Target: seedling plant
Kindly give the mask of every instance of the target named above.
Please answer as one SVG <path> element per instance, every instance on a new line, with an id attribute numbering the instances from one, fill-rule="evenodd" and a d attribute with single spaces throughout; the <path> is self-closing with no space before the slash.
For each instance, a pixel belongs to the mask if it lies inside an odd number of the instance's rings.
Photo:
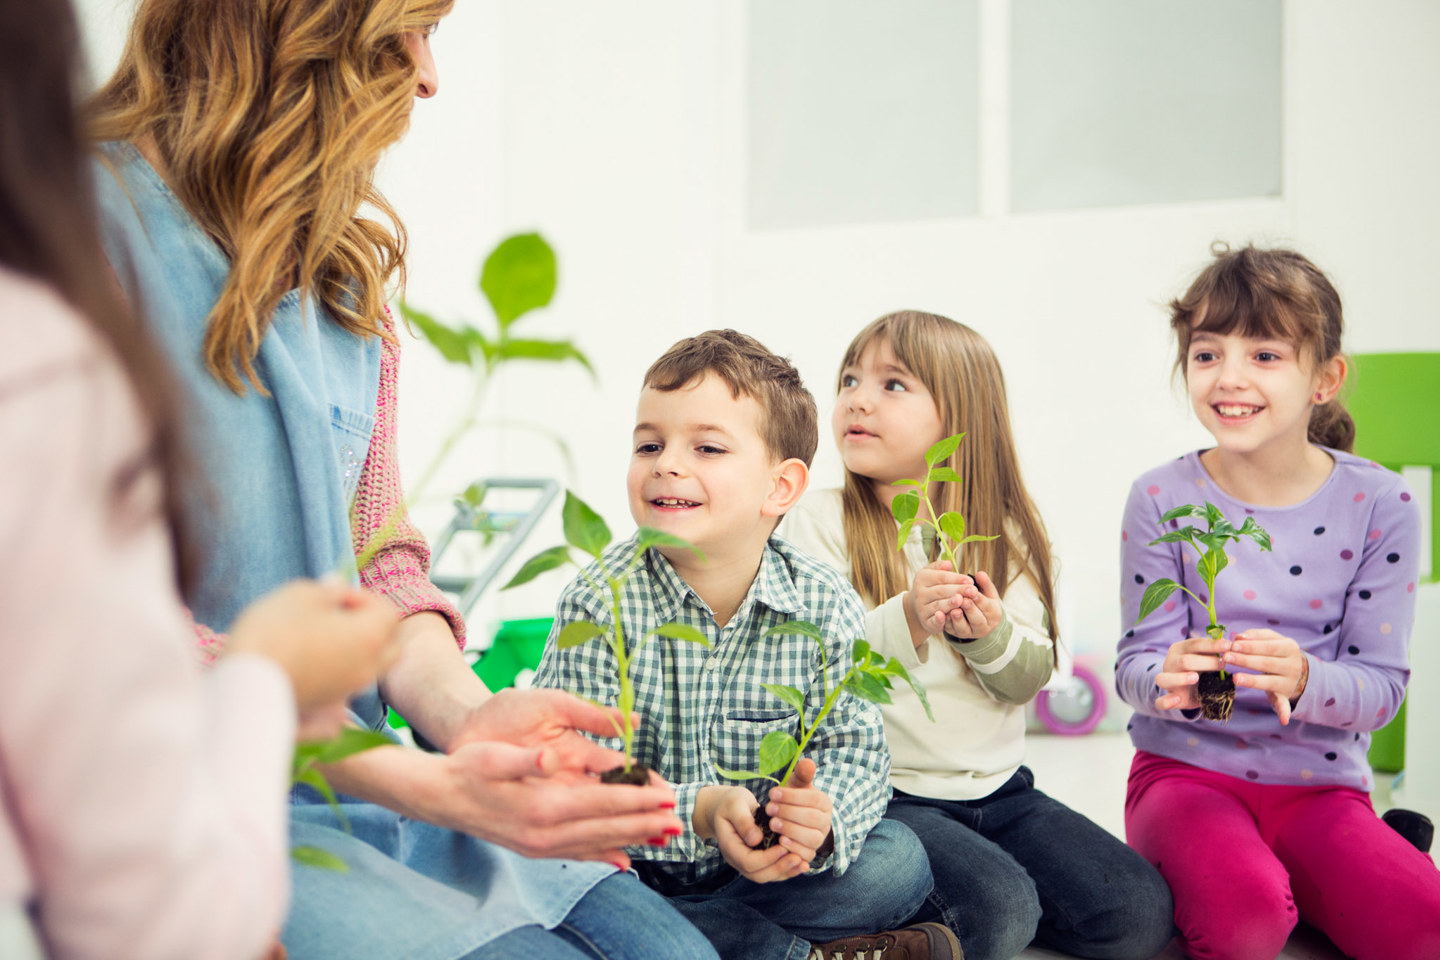
<path id="1" fill-rule="evenodd" d="M 684 539 L 644 526 L 637 530 L 638 544 L 634 559 L 623 570 L 606 569 L 603 553 L 613 537 L 604 519 L 568 489 L 562 515 L 564 535 L 568 545 L 555 546 L 530 558 L 502 589 L 509 589 L 528 582 L 540 574 L 567 564 L 576 566 L 596 590 L 609 595 L 612 615 L 608 626 L 580 620 L 566 624 L 556 637 L 557 648 L 566 649 L 603 638 L 613 654 L 618 685 L 616 732 L 623 744 L 624 764 L 601 775 L 604 782 L 646 784 L 649 778 L 649 768 L 633 761 L 633 711 L 636 693 L 629 672 L 634 659 L 655 636 L 711 646 L 703 633 L 690 625 L 672 622 L 660 625 L 642 636 L 633 646 L 627 640 L 622 623 L 621 608 L 625 585 L 650 548 L 664 546 L 690 550 L 700 555 L 696 548 Z M 590 571 L 571 556 L 571 547 L 596 560 L 605 581 L 603 585 L 592 578 Z"/>
<path id="2" fill-rule="evenodd" d="M 891 704 L 892 679 L 897 677 L 905 681 L 916 694 L 930 719 L 934 720 L 923 686 L 910 676 L 899 660 L 881 656 L 863 639 L 856 639 L 852 648 L 851 666 L 834 688 L 829 689 L 823 669 L 820 673 L 822 705 L 808 723 L 805 712 L 806 694 L 795 687 L 765 683 L 761 687 L 798 712 L 799 741 L 788 731 L 775 730 L 766 735 L 757 749 L 757 770 L 731 770 L 716 766 L 717 773 L 728 779 L 741 780 L 765 779 L 780 787 L 788 782 L 806 747 L 827 718 L 841 693 L 847 691 L 863 700 L 878 704 Z M 813 639 L 819 647 L 821 663 L 825 662 L 826 648 L 823 635 L 817 625 L 804 621 L 789 621 L 767 629 L 764 636 L 801 635 Z M 770 827 L 763 801 L 756 811 L 755 818 L 765 835 L 757 849 L 767 849 L 779 840 Z M 783 767 L 785 772 L 778 777 L 772 775 Z M 829 851 L 822 851 L 817 858 L 827 856 Z"/>
<path id="3" fill-rule="evenodd" d="M 333 789 L 317 765 L 336 763 L 348 757 L 375 747 L 393 745 L 393 741 L 378 732 L 354 728 L 345 728 L 334 738 L 322 741 L 304 742 L 297 744 L 292 762 L 291 781 L 292 785 L 305 784 L 318 791 L 331 807 L 343 829 L 349 834 L 350 826 Z M 302 845 L 291 847 L 291 857 L 298 863 L 343 873 L 349 869 L 344 860 L 319 847 Z"/>
<path id="4" fill-rule="evenodd" d="M 927 472 L 923 480 L 903 479 L 894 482 L 898 486 L 911 486 L 918 489 L 896 495 L 891 503 L 892 514 L 898 523 L 897 549 L 902 552 L 914 526 L 918 523 L 933 530 L 943 558 L 949 562 L 954 573 L 963 573 L 958 561 L 958 552 L 965 544 L 993 540 L 996 536 L 967 535 L 965 518 L 957 510 L 937 514 L 929 493 L 930 484 L 941 482 L 962 482 L 962 478 L 952 467 L 942 464 L 955 453 L 966 434 L 960 433 L 938 441 L 926 453 Z"/>
<path id="5" fill-rule="evenodd" d="M 1205 607 L 1209 621 L 1206 633 L 1209 638 L 1218 640 L 1225 636 L 1225 626 L 1219 623 L 1215 605 L 1215 580 L 1228 563 L 1225 547 L 1226 543 L 1248 537 L 1255 541 L 1262 551 L 1271 551 L 1271 537 L 1252 517 L 1247 517 L 1239 528 L 1230 523 L 1213 503 L 1206 502 L 1204 506 L 1184 505 L 1169 510 L 1158 520 L 1161 525 L 1184 518 L 1204 519 L 1208 528 L 1203 532 L 1195 526 L 1186 526 L 1168 532 L 1151 542 L 1151 546 L 1163 543 L 1188 543 L 1199 555 L 1195 568 L 1208 589 L 1204 599 L 1176 581 L 1167 578 L 1152 582 L 1143 594 L 1137 624 L 1154 612 L 1179 588 Z M 1197 690 L 1204 717 L 1227 722 L 1233 709 L 1235 690 L 1233 678 L 1221 665 L 1221 670 L 1200 672 Z"/>

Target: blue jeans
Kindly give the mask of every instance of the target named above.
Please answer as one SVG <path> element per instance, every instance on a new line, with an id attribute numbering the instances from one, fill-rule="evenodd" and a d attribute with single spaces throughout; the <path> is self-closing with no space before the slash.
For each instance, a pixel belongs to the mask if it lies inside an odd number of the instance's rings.
<path id="1" fill-rule="evenodd" d="M 512 960 L 517 957 L 535 960 L 650 960 L 657 958 L 680 960 L 716 960 L 716 952 L 705 937 L 679 915 L 672 905 L 643 886 L 633 873 L 613 875 L 590 890 L 552 931 L 535 925 L 523 926 L 495 940 L 467 956 L 464 960 Z"/>
<path id="2" fill-rule="evenodd" d="M 942 921 L 957 934 L 968 960 L 1006 960 L 1032 942 L 1075 956 L 1111 960 L 1146 960 L 1160 952 L 1174 935 L 1172 898 L 1167 884 L 1151 864 L 1098 825 L 1035 789 L 1032 771 L 1022 766 L 1010 780 L 989 796 L 973 801 L 945 801 L 895 792 L 885 816 L 909 825 L 928 851 L 936 885 L 925 905 L 909 922 Z"/>
<path id="3" fill-rule="evenodd" d="M 644 863 L 637 865 L 644 879 L 671 900 L 677 911 L 709 938 L 723 960 L 805 960 L 811 941 L 821 942 L 898 927 L 923 904 L 933 885 L 922 847 L 913 833 L 902 824 L 882 819 L 867 836 L 861 851 L 841 877 L 827 870 L 773 883 L 757 884 L 745 879 L 728 866 L 720 877 L 698 884 L 684 884 Z"/>

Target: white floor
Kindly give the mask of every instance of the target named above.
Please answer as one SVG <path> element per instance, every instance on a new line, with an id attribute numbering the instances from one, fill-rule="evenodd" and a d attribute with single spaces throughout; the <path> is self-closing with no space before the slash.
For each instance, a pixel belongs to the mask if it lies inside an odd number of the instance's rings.
<path id="1" fill-rule="evenodd" d="M 1027 735 L 1027 765 L 1036 773 L 1036 787 L 1085 815 L 1123 839 L 1123 809 L 1126 781 L 1133 750 L 1126 733 L 1098 732 L 1079 737 L 1065 737 L 1032 732 Z M 1303 926 L 1291 939 L 1281 957 L 1285 960 L 1343 960 L 1343 955 L 1321 934 Z M 1378 773 L 1373 799 L 1378 813 L 1391 807 L 1389 796 L 1390 776 Z M 1020 954 L 1022 958 L 1058 960 L 1064 955 L 1033 947 Z M 1183 960 L 1185 954 L 1173 944 L 1156 960 Z"/>

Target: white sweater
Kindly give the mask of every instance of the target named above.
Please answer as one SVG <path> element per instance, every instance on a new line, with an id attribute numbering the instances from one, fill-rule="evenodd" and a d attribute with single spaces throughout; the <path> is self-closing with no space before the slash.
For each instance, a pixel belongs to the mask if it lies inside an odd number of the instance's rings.
<path id="1" fill-rule="evenodd" d="M 931 723 L 917 697 L 904 684 L 897 684 L 892 704 L 882 706 L 886 736 L 892 755 L 891 786 L 907 793 L 939 799 L 972 800 L 987 796 L 1006 782 L 1022 764 L 1024 753 L 1024 706 L 1050 677 L 1053 649 L 1045 609 L 1034 581 L 1023 573 L 1003 589 L 1005 620 L 988 635 L 963 644 L 934 635 L 917 648 L 912 641 L 904 608 L 905 594 L 896 595 L 867 613 L 867 640 L 876 651 L 899 660 L 925 689 L 936 720 Z M 844 533 L 841 493 L 838 489 L 812 490 L 784 519 L 777 533 L 803 551 L 852 576 Z M 904 557 L 911 573 L 926 565 L 918 524 L 906 545 Z"/>

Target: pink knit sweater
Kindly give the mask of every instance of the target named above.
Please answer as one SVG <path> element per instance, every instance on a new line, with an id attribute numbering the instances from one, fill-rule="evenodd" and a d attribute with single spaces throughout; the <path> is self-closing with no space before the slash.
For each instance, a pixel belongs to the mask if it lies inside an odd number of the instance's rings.
<path id="1" fill-rule="evenodd" d="M 386 307 L 384 323 L 392 338 L 384 342 L 373 432 L 351 512 L 352 539 L 357 553 L 376 536 L 384 533 L 383 544 L 359 575 L 362 586 L 391 600 L 404 616 L 426 611 L 437 611 L 449 621 L 457 643 L 462 649 L 465 642 L 465 625 L 460 612 L 429 579 L 430 548 L 405 511 L 397 452 L 397 388 L 400 347 L 391 313 Z M 195 629 L 201 662 L 209 664 L 223 650 L 226 636 L 196 622 Z"/>

